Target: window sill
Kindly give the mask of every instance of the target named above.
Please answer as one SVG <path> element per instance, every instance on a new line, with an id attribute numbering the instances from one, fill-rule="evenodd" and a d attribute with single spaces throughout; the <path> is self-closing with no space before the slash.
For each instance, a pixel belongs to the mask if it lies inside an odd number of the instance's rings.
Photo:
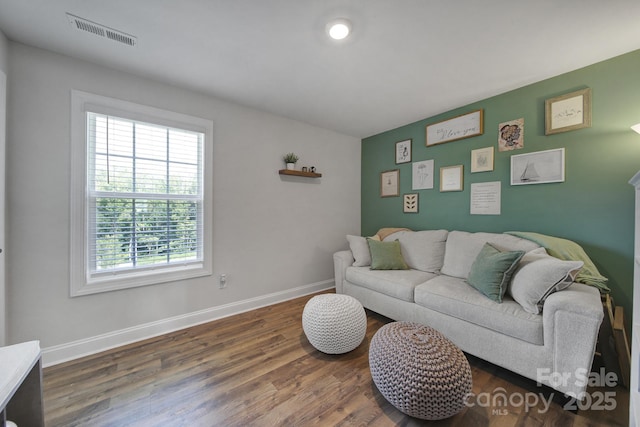
<path id="1" fill-rule="evenodd" d="M 77 286 L 71 285 L 71 297 L 75 297 L 119 290 L 179 281 L 199 277 L 210 276 L 212 273 L 201 264 L 193 264 L 195 265 L 179 266 L 162 269 L 162 271 L 154 270 L 124 274 L 107 274 L 92 278 Z"/>

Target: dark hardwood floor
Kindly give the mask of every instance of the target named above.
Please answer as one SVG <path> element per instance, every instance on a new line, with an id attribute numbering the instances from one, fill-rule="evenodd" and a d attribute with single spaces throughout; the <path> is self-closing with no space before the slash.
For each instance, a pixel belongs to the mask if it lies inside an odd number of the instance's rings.
<path id="1" fill-rule="evenodd" d="M 44 376 L 45 420 L 48 427 L 63 426 L 302 426 L 308 425 L 409 426 L 419 425 L 448 426 L 625 426 L 628 422 L 628 392 L 621 387 L 592 389 L 592 395 L 613 393 L 615 410 L 563 410 L 564 401 L 549 389 L 536 387 L 536 383 L 468 355 L 472 367 L 474 400 L 462 412 L 446 420 L 427 422 L 406 416 L 388 403 L 373 384 L 368 367 L 368 345 L 374 333 L 390 320 L 368 311 L 368 328 L 364 342 L 352 352 L 342 355 L 328 355 L 318 352 L 308 343 L 301 326 L 302 309 L 311 295 L 150 339 L 45 369 Z M 512 397 L 509 405 L 502 405 L 492 398 L 501 393 Z M 546 410 L 541 397 L 557 397 Z M 527 408 L 524 399 L 533 405 L 537 397 L 537 405 Z"/>

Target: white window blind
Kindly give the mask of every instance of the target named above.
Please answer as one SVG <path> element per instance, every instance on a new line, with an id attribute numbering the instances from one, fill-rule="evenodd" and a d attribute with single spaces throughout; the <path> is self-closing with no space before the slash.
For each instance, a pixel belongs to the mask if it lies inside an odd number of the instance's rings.
<path id="1" fill-rule="evenodd" d="M 156 268 L 177 263 L 201 262 L 203 257 L 202 238 L 202 150 L 203 134 L 195 132 L 135 121 L 91 112 L 87 112 L 88 141 L 91 155 L 89 161 L 89 207 L 90 229 L 89 261 L 91 274 L 124 270 Z"/>
<path id="2" fill-rule="evenodd" d="M 213 123 L 209 120 L 74 90 L 72 94 L 71 153 L 71 275 L 70 288 L 72 296 L 76 296 L 211 275 L 212 267 L 212 147 Z"/>

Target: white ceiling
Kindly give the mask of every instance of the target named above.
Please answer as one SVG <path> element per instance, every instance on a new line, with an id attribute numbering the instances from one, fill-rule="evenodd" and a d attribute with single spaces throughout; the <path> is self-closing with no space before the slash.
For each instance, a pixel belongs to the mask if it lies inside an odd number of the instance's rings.
<path id="1" fill-rule="evenodd" d="M 148 77 L 358 137 L 365 137 L 640 48 L 640 0 L 625 0 L 317 0 L 0 0 L 0 28 L 9 39 Z M 137 46 L 131 47 L 71 28 L 66 12 L 138 37 Z M 336 17 L 347 17 L 353 24 L 353 37 L 342 43 L 330 42 L 324 32 L 326 21 Z"/>

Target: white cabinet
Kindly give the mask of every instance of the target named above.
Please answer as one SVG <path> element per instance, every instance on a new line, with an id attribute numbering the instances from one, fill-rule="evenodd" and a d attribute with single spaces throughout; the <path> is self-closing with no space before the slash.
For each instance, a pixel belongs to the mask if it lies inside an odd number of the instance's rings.
<path id="1" fill-rule="evenodd" d="M 4 426 L 6 418 L 13 421 L 19 426 L 44 427 L 44 419 L 42 387 L 41 353 L 38 341 L 31 341 L 10 346 L 0 347 L 0 425 Z"/>

